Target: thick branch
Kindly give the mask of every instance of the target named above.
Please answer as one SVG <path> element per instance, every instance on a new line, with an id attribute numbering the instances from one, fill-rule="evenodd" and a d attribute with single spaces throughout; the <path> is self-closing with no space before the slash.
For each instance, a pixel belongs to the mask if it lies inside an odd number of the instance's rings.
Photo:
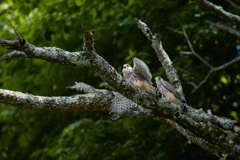
<path id="1" fill-rule="evenodd" d="M 223 151 L 227 150 L 233 144 L 228 144 L 226 140 L 225 146 L 220 147 L 216 147 L 223 143 L 226 139 L 219 136 L 215 135 L 215 132 L 223 134 L 229 134 L 230 137 L 232 137 L 230 141 L 240 140 L 235 138 L 234 134 L 229 133 L 222 130 L 208 122 L 211 121 L 223 128 L 231 130 L 234 130 L 235 125 L 236 121 L 225 118 L 223 118 L 205 113 L 202 109 L 199 110 L 191 109 L 186 115 L 176 112 L 174 116 L 174 121 L 167 118 L 163 118 L 165 114 L 158 114 L 152 110 L 144 108 L 140 106 L 128 99 L 123 96 L 119 95 L 114 98 L 114 100 L 110 112 L 112 115 L 112 119 L 115 120 L 120 119 L 124 117 L 137 118 L 143 118 L 152 119 L 163 122 L 169 124 L 176 129 L 182 134 L 189 140 L 193 143 L 200 146 L 209 152 L 219 157 Z M 234 154 L 238 154 L 239 149 L 234 150 Z M 211 133 L 210 135 L 206 136 L 207 133 Z M 205 135 L 202 138 L 201 135 Z M 201 128 L 205 128 L 202 130 Z"/>
<path id="2" fill-rule="evenodd" d="M 113 98 L 114 98 L 114 94 L 110 91 L 105 93 L 101 92 L 98 92 L 90 94 L 78 95 L 67 97 L 53 97 L 35 96 L 30 94 L 0 89 L 0 103 L 8 104 L 20 107 L 25 109 L 32 110 L 45 110 L 55 112 L 68 112 L 72 111 L 77 112 L 90 111 L 94 110 L 95 111 L 108 111 Z"/>
<path id="3" fill-rule="evenodd" d="M 206 0 L 191 0 L 194 2 L 202 6 L 213 13 L 226 20 L 230 22 L 232 22 L 240 26 L 240 17 L 237 15 L 235 15 L 225 11 L 221 6 L 218 6 Z"/>
<path id="4" fill-rule="evenodd" d="M 217 116 L 212 114 L 211 110 L 208 110 L 207 113 L 209 116 L 207 117 L 210 117 L 209 121 L 210 119 L 212 123 L 218 125 L 220 127 L 225 129 L 226 130 L 231 130 L 239 134 L 240 134 L 240 127 L 236 125 L 240 124 L 238 122 L 238 121 L 227 119 L 229 118 L 221 117 Z"/>
<path id="5" fill-rule="evenodd" d="M 86 34 L 85 39 L 88 45 L 84 45 L 86 51 L 80 52 L 71 52 L 65 51 L 59 48 L 53 47 L 36 47 L 30 44 L 26 41 L 24 45 L 20 45 L 19 41 L 15 41 L 17 47 L 15 48 L 17 51 L 21 51 L 25 53 L 28 57 L 42 59 L 51 62 L 55 62 L 66 65 L 80 67 L 85 66 L 89 67 L 95 71 L 100 77 L 110 85 L 117 90 L 122 94 L 137 103 L 146 106 L 150 108 L 157 108 L 156 104 L 159 103 L 157 97 L 147 92 L 145 92 L 139 89 L 134 88 L 120 75 L 118 73 L 109 63 L 96 53 L 93 47 L 93 40 L 92 33 Z M 10 59 L 9 57 L 15 58 L 19 56 L 12 56 L 12 53 L 9 54 L 5 55 L 4 54 L 3 59 Z M 7 46 L 12 44 L 5 43 Z M 19 52 L 13 52 L 17 54 Z"/>
<path id="6" fill-rule="evenodd" d="M 24 52 L 26 56 L 23 57 L 29 57 L 33 58 L 42 59 L 51 62 L 56 62 L 64 65 L 80 67 L 85 66 L 89 66 L 89 61 L 88 61 L 86 56 L 85 56 L 84 52 L 71 52 L 65 51 L 59 48 L 55 47 L 37 47 L 33 45 L 30 44 L 26 41 L 24 45 L 21 45 L 19 41 L 12 41 L 9 43 L 8 41 L 4 40 L 0 40 L 0 46 L 14 46 L 15 51 L 12 52 L 3 56 L 2 55 L 2 60 L 14 58 L 19 57 L 21 57 L 17 55 L 22 54 L 23 56 Z"/>
<path id="7" fill-rule="evenodd" d="M 172 127 L 181 133 L 191 142 L 199 146 L 205 150 L 218 157 L 220 157 L 218 152 L 215 150 L 218 150 L 217 146 L 214 145 L 203 139 L 199 137 L 195 134 L 189 130 L 187 129 L 186 129 L 177 123 L 171 120 L 162 118 L 155 118 L 155 120 L 171 125 Z"/>
<path id="8" fill-rule="evenodd" d="M 145 23 L 140 20 L 136 18 L 134 20 L 142 31 L 152 43 L 152 46 L 156 53 L 160 62 L 161 62 L 166 72 L 166 74 L 169 80 L 173 85 L 177 92 L 181 94 L 184 100 L 183 92 L 180 79 L 179 78 L 177 74 L 177 72 L 173 66 L 172 62 L 169 57 L 167 53 L 165 51 L 162 46 L 161 35 L 158 33 L 152 34 L 151 30 Z"/>
<path id="9" fill-rule="evenodd" d="M 0 46 L 9 46 L 10 48 L 9 49 L 13 48 L 17 48 L 20 47 L 20 42 L 18 41 L 4 40 L 0 40 Z"/>
<path id="10" fill-rule="evenodd" d="M 208 141 L 212 145 L 216 146 L 217 150 L 214 147 L 215 155 L 223 153 L 229 154 L 229 157 L 240 157 L 240 139 L 231 133 L 224 131 L 209 121 L 206 114 L 200 114 L 188 106 L 189 112 L 183 112 L 182 108 L 164 98 L 160 100 L 155 96 L 151 94 L 138 89 L 134 88 L 121 76 L 117 72 L 111 65 L 96 53 L 93 47 L 93 39 L 92 34 L 85 35 L 85 44 L 89 43 L 89 45 L 85 45 L 85 48 L 83 52 L 68 52 L 55 47 L 36 47 L 26 42 L 24 45 L 19 44 L 16 49 L 16 50 L 24 52 L 29 57 L 43 59 L 49 61 L 78 67 L 85 66 L 92 68 L 101 78 L 107 82 L 125 97 L 143 107 L 134 108 L 131 104 L 130 110 L 133 110 L 132 117 L 139 113 L 144 116 L 142 113 L 147 113 L 145 116 L 166 118 L 174 121 L 180 125 L 185 129 L 193 133 L 193 135 L 197 135 L 200 140 Z M 53 101 L 54 96 L 49 99 L 45 97 L 43 100 L 47 99 L 46 104 L 53 102 L 62 103 L 67 111 L 71 107 L 64 104 L 68 102 L 70 103 L 73 101 L 73 105 L 79 102 L 78 106 L 82 105 L 82 101 L 88 101 L 87 105 L 83 105 L 88 110 L 92 103 L 92 100 L 99 95 L 99 101 L 96 99 L 95 103 L 99 105 L 98 107 L 106 106 L 106 102 L 111 101 L 115 92 L 106 91 L 106 94 L 112 95 L 107 99 L 105 99 L 105 91 L 97 90 L 88 86 L 82 85 L 83 90 L 90 92 L 92 93 L 90 94 L 73 96 L 71 100 L 65 99 L 62 97 Z M 167 56 L 166 52 L 161 48 L 161 44 L 159 40 L 159 34 L 154 34 L 152 38 L 154 42 L 151 46 L 156 46 L 156 51 L 163 54 L 159 56 Z M 168 71 L 177 76 L 170 60 L 169 57 L 165 57 L 163 63 L 169 75 Z M 11 104 L 11 102 L 15 102 L 14 105 L 23 104 L 23 101 L 18 101 L 17 99 L 11 100 L 14 96 L 10 96 L 10 100 L 4 94 L 0 95 L 3 103 Z M 73 86 L 67 89 L 78 89 L 77 83 Z M 140 26 L 144 26 L 142 21 L 138 21 Z M 148 27 L 145 26 L 144 30 L 147 34 Z M 60 109 L 55 107 L 51 103 L 51 105 L 55 110 Z M 76 100 L 81 96 L 80 100 Z M 35 104 L 30 103 L 30 106 Z M 90 95 L 90 101 L 88 99 Z"/>

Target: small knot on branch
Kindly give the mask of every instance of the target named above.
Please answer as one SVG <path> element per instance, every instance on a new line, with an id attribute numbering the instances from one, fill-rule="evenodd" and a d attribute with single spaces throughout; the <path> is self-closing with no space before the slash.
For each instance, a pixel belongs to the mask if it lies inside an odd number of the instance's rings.
<path id="1" fill-rule="evenodd" d="M 87 54 L 92 53 L 90 52 L 95 51 L 94 46 L 94 41 L 92 32 L 88 31 L 85 31 L 85 30 L 82 24 L 81 23 L 81 27 L 84 33 L 84 44 L 83 49 L 87 51 Z"/>
<path id="2" fill-rule="evenodd" d="M 87 93 L 91 93 L 96 92 L 96 89 L 93 87 L 82 82 L 78 83 L 79 82 L 75 82 L 73 86 L 70 86 L 66 87 L 66 90 L 74 90 L 81 91 Z"/>

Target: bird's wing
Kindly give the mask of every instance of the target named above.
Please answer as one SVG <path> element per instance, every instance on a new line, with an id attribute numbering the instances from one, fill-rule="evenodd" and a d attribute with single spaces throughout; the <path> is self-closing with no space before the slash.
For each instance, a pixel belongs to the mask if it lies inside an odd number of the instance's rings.
<path id="1" fill-rule="evenodd" d="M 186 101 L 182 99 L 180 94 L 179 93 L 175 91 L 174 87 L 169 83 L 168 82 L 163 80 L 161 83 L 163 84 L 166 89 L 174 95 L 177 99 L 183 103 L 186 103 Z"/>
<path id="2" fill-rule="evenodd" d="M 133 73 L 137 75 L 138 77 L 139 75 L 139 78 L 146 80 L 151 84 L 152 84 L 151 82 L 152 76 L 147 65 L 141 60 L 135 57 L 136 58 L 133 58 L 134 65 L 133 68 Z"/>

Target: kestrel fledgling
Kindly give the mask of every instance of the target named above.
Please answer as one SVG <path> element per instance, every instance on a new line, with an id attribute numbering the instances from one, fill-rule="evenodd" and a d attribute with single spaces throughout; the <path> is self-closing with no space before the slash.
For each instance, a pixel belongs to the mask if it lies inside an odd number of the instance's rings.
<path id="1" fill-rule="evenodd" d="M 134 56 L 133 61 L 134 62 L 133 69 L 130 65 L 126 64 L 123 65 L 123 69 L 122 70 L 124 78 L 134 87 L 154 94 L 155 95 L 156 95 L 156 91 L 154 87 L 152 85 L 152 81 L 151 83 L 152 76 L 147 65 L 141 60 L 135 57 Z"/>
<path id="2" fill-rule="evenodd" d="M 185 106 L 182 104 L 186 103 L 186 101 L 182 99 L 180 94 L 179 93 L 175 91 L 174 87 L 169 83 L 168 82 L 163 80 L 164 79 L 159 76 L 155 78 L 155 79 L 157 86 L 157 87 L 159 91 L 162 95 L 163 98 L 167 98 L 170 101 L 181 106 Z"/>

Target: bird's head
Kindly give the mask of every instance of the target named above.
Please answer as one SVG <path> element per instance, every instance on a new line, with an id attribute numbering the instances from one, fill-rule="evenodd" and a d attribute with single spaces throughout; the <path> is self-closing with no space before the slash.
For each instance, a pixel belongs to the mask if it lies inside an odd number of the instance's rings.
<path id="1" fill-rule="evenodd" d="M 131 71 L 132 69 L 132 67 L 130 65 L 126 64 L 123 65 L 123 70 L 127 71 Z"/>
<path id="2" fill-rule="evenodd" d="M 155 81 L 162 81 L 163 79 L 163 78 L 159 76 L 155 78 Z"/>
<path id="3" fill-rule="evenodd" d="M 123 67 L 122 71 L 124 76 L 126 78 L 125 76 L 131 73 L 132 71 L 132 67 L 130 65 L 126 64 L 124 64 Z"/>

